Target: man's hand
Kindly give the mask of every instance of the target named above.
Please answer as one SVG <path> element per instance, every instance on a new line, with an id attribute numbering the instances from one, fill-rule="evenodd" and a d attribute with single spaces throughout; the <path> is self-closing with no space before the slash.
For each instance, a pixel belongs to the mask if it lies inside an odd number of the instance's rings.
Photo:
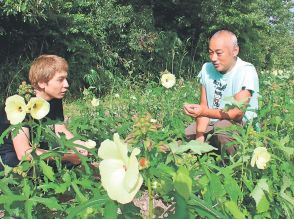
<path id="1" fill-rule="evenodd" d="M 194 104 L 185 104 L 184 107 L 184 112 L 188 115 L 194 117 L 192 118 L 196 118 L 202 116 L 203 116 L 203 114 L 205 110 L 207 107 L 202 106 L 204 105 Z"/>

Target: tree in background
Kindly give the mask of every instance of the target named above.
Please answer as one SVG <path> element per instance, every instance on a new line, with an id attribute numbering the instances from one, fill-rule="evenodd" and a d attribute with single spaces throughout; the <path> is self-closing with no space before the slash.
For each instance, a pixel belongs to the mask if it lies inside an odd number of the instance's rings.
<path id="1" fill-rule="evenodd" d="M 70 63 L 70 77 L 72 94 L 78 94 L 81 88 L 91 85 L 97 88 L 96 92 L 102 95 L 120 78 L 127 76 L 131 78 L 135 78 L 134 82 L 146 79 L 158 79 L 159 72 L 167 68 L 179 77 L 194 77 L 203 62 L 208 60 L 207 53 L 207 39 L 216 30 L 226 28 L 235 32 L 238 36 L 241 49 L 241 57 L 252 63 L 259 68 L 289 68 L 293 66 L 293 53 L 289 48 L 293 47 L 293 10 L 293 2 L 280 0 L 250 0 L 245 2 L 240 0 L 213 0 L 209 2 L 201 0 L 151 0 L 147 1 L 131 0 L 126 1 L 118 0 L 80 0 L 76 1 L 58 0 L 48 1 L 26 0 L 22 1 L 10 0 L 0 1 L 0 79 L 3 84 L 0 89 L 2 94 L 11 93 L 26 76 L 29 65 L 34 58 L 44 53 L 53 53 L 65 57 Z"/>

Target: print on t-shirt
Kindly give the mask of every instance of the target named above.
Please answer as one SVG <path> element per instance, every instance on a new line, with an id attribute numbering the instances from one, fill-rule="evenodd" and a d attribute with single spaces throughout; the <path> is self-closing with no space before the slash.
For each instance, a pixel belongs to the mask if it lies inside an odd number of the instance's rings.
<path id="1" fill-rule="evenodd" d="M 213 108 L 219 108 L 220 106 L 220 100 L 222 99 L 223 91 L 226 89 L 227 85 L 228 84 L 222 84 L 221 81 L 214 80 L 213 82 L 215 89 L 213 103 Z"/>

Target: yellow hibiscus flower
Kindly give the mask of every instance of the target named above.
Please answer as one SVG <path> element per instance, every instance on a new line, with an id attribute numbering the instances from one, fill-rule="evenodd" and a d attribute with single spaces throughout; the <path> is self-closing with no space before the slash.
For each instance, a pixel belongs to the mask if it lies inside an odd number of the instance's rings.
<path id="1" fill-rule="evenodd" d="M 7 118 L 13 126 L 14 125 L 20 123 L 23 121 L 26 115 L 26 106 L 24 98 L 18 95 L 14 95 L 7 98 L 5 104 L 5 111 L 7 115 Z"/>
<path id="2" fill-rule="evenodd" d="M 39 119 L 37 120 L 44 118 L 49 112 L 50 108 L 50 104 L 45 100 L 41 98 L 37 97 L 32 97 L 34 98 L 31 98 L 27 105 L 28 112 L 29 112 L 34 119 Z"/>
<path id="3" fill-rule="evenodd" d="M 171 74 L 169 71 L 165 70 L 162 75 L 161 78 L 161 84 L 166 88 L 170 88 L 174 86 L 176 82 L 176 78 L 175 75 Z"/>
<path id="4" fill-rule="evenodd" d="M 136 157 L 140 152 L 139 148 L 135 148 L 131 153 L 130 157 L 128 157 L 128 153 L 127 144 L 121 141 L 117 132 L 113 137 L 113 141 L 108 139 L 102 142 L 100 147 L 98 150 L 98 156 L 103 159 L 100 163 L 99 167 L 101 178 L 102 185 L 107 192 L 109 197 L 113 200 L 115 200 L 120 203 L 125 204 L 131 202 L 143 183 L 143 179 L 139 172 L 139 165 L 138 161 Z"/>
<path id="5" fill-rule="evenodd" d="M 256 163 L 256 165 L 258 169 L 265 169 L 267 162 L 270 161 L 271 156 L 270 154 L 265 147 L 258 147 L 254 149 L 253 155 L 251 161 L 251 166 L 254 167 Z"/>

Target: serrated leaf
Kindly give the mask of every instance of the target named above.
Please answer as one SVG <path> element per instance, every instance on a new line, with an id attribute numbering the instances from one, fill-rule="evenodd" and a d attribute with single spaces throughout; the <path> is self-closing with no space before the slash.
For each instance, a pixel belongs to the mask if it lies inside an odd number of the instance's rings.
<path id="1" fill-rule="evenodd" d="M 28 199 L 31 193 L 32 192 L 27 179 L 26 178 L 23 182 L 24 186 L 23 184 L 23 189 L 22 190 L 24 195 L 25 195 Z"/>
<path id="2" fill-rule="evenodd" d="M 187 201 L 192 193 L 192 180 L 189 174 L 189 171 L 184 167 L 180 167 L 177 172 L 174 178 L 174 185 L 177 192 L 179 194 Z"/>
<path id="3" fill-rule="evenodd" d="M 286 136 L 279 141 L 280 145 L 280 146 L 284 146 L 286 144 L 290 141 L 290 138 L 288 134 L 287 136 Z"/>
<path id="4" fill-rule="evenodd" d="M 53 197 L 49 198 L 44 198 L 35 196 L 31 198 L 28 200 L 34 201 L 32 202 L 42 204 L 44 205 L 50 209 L 55 209 L 62 210 L 62 206 L 58 204 L 58 203 L 57 199 Z"/>
<path id="5" fill-rule="evenodd" d="M 267 199 L 266 198 L 265 191 L 268 192 L 269 192 L 269 187 L 266 181 L 266 179 L 260 179 L 254 189 L 250 194 L 250 196 L 254 199 L 256 203 L 256 207 L 259 213 L 260 212 L 264 212 L 268 210 L 269 208 L 269 204 Z"/>
<path id="6" fill-rule="evenodd" d="M 225 205 L 226 207 L 233 216 L 234 218 L 241 219 L 245 219 L 245 215 L 242 213 L 237 205 L 234 201 L 229 201 L 225 202 Z"/>
<path id="7" fill-rule="evenodd" d="M 54 172 L 52 167 L 47 165 L 43 160 L 40 160 L 39 162 L 40 168 L 41 168 L 43 173 L 50 181 L 54 181 L 55 179 L 55 177 Z"/>
<path id="8" fill-rule="evenodd" d="M 283 147 L 285 146 L 278 148 L 284 152 L 284 154 L 288 160 L 292 157 L 290 156 L 293 156 L 294 152 L 294 148 L 290 147 Z"/>
<path id="9" fill-rule="evenodd" d="M 7 195 L 1 195 L 0 198 L 0 204 L 10 204 L 16 201 L 25 201 L 27 198 L 23 195 L 16 195 L 11 194 Z"/>
<path id="10" fill-rule="evenodd" d="M 283 182 L 280 193 L 280 196 L 288 202 L 293 206 L 294 206 L 294 199 L 290 194 L 286 194 L 285 191 L 285 190 L 291 186 L 291 181 L 289 177 L 287 176 L 283 176 Z"/>

